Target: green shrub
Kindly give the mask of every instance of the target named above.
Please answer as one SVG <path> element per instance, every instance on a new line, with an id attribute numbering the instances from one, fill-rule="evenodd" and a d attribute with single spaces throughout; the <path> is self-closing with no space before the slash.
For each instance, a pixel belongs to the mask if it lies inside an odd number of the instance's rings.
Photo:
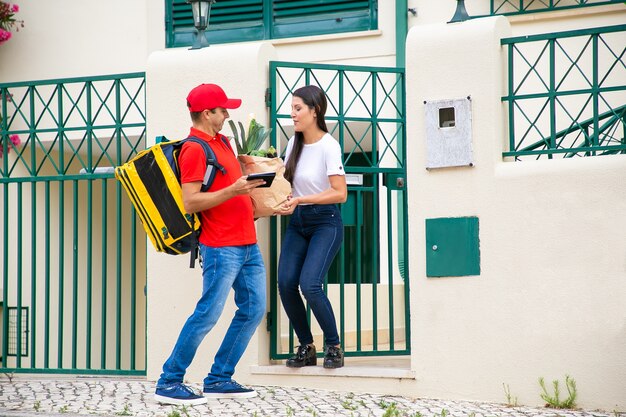
<path id="1" fill-rule="evenodd" d="M 543 376 L 539 378 L 539 383 L 542 389 L 543 393 L 540 394 L 542 399 L 547 402 L 546 406 L 554 408 L 565 409 L 572 409 L 576 407 L 577 389 L 575 380 L 568 375 L 565 375 L 565 382 L 568 393 L 567 399 L 561 400 L 560 397 L 559 380 L 553 380 L 554 395 L 550 395 L 546 388 Z"/>

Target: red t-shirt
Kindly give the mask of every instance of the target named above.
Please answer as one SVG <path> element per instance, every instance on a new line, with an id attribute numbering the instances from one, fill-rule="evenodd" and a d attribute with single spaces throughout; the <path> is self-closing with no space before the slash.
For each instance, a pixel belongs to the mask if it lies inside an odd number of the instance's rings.
<path id="1" fill-rule="evenodd" d="M 253 244 L 257 242 L 254 222 L 252 201 L 248 195 L 238 195 L 212 208 L 200 212 L 201 225 L 200 242 L 208 246 L 217 247 Z M 222 140 L 219 133 L 214 137 L 192 127 L 189 135 L 205 140 L 213 150 L 219 163 L 227 170 L 225 175 L 218 170 L 208 192 L 213 192 L 224 188 L 232 184 L 242 176 L 241 168 L 231 146 Z M 179 164 L 181 175 L 181 183 L 185 183 L 203 181 L 206 169 L 206 157 L 201 145 L 191 142 L 186 142 L 181 149 L 179 156 Z"/>

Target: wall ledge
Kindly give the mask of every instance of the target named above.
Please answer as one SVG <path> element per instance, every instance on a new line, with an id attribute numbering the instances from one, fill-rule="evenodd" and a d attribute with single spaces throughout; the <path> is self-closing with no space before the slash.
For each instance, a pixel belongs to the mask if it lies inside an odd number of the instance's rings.
<path id="1" fill-rule="evenodd" d="M 287 368 L 283 363 L 279 363 L 271 365 L 253 365 L 249 368 L 251 374 L 256 375 L 292 376 L 333 377 L 385 378 L 394 379 L 416 379 L 416 372 L 410 369 L 410 357 L 392 360 L 385 359 L 383 363 L 380 357 L 375 363 L 370 359 L 347 358 L 344 368 L 334 369 L 324 369 L 318 359 L 318 366 L 314 366 L 299 368 Z"/>
<path id="2" fill-rule="evenodd" d="M 496 163 L 494 171 L 495 178 L 510 177 L 526 177 L 538 175 L 565 175 L 580 174 L 586 172 L 609 172 L 613 173 L 626 171 L 626 155 L 609 155 L 575 158 L 565 158 L 518 161 L 504 161 Z"/>
<path id="3" fill-rule="evenodd" d="M 346 39 L 353 39 L 371 37 L 378 37 L 383 35 L 383 31 L 379 29 L 374 30 L 340 33 L 320 35 L 275 39 L 265 40 L 263 41 L 268 42 L 274 45 L 278 45 L 295 44 L 316 42 L 323 41 L 332 41 Z"/>
<path id="4" fill-rule="evenodd" d="M 622 11 L 626 11 L 626 5 L 622 4 L 616 4 L 614 5 L 607 5 L 575 9 L 575 14 L 572 13 L 572 9 L 550 11 L 507 16 L 507 17 L 511 24 L 532 22 L 535 21 L 542 21 L 566 18 L 570 19 L 574 17 L 580 17 L 608 13 L 612 13 Z"/>

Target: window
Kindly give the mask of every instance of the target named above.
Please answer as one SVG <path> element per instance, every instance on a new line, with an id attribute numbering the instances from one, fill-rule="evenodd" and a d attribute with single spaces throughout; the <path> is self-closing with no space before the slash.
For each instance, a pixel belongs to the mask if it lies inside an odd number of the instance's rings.
<path id="1" fill-rule="evenodd" d="M 377 29 L 377 0 L 219 0 L 212 6 L 209 24 L 206 35 L 210 44 L 304 36 L 370 30 Z M 191 46 L 195 34 L 191 6 L 184 0 L 166 0 L 166 47 Z"/>
<path id="2" fill-rule="evenodd" d="M 454 107 L 439 108 L 439 128 L 450 127 L 455 127 L 455 111 Z"/>

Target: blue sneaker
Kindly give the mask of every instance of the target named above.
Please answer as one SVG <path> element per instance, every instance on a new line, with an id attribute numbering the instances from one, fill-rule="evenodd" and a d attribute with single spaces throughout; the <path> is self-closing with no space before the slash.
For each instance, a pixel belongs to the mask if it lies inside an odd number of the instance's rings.
<path id="1" fill-rule="evenodd" d="M 200 395 L 190 388 L 182 383 L 176 383 L 169 386 L 161 388 L 157 387 L 154 397 L 156 401 L 163 404 L 182 405 L 198 405 L 207 403 L 207 399 Z"/>
<path id="2" fill-rule="evenodd" d="M 249 398 L 257 396 L 257 392 L 253 389 L 247 388 L 232 380 L 228 381 L 222 381 L 206 385 L 205 385 L 203 390 L 205 397 L 210 398 Z"/>

